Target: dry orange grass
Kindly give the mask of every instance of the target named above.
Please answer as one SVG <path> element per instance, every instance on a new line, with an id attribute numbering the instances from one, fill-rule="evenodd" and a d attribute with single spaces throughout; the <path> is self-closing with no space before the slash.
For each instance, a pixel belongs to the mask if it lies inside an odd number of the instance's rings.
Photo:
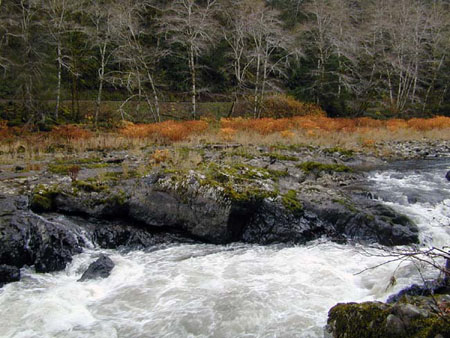
<path id="1" fill-rule="evenodd" d="M 396 119 L 383 121 L 365 117 L 352 119 L 348 118 L 331 118 L 316 115 L 314 116 L 305 116 L 277 119 L 270 118 L 254 119 L 235 118 L 229 119 L 221 119 L 220 123 L 222 128 L 231 128 L 236 130 L 249 131 L 253 131 L 265 135 L 280 132 L 287 130 L 305 130 L 309 131 L 320 130 L 328 132 L 366 132 L 370 130 L 385 129 L 393 131 L 400 129 L 410 129 L 420 131 L 450 128 L 450 118 L 441 116 L 428 119 L 422 119 L 416 118 L 408 120 Z"/>
<path id="2" fill-rule="evenodd" d="M 221 128 L 219 132 L 219 136 L 222 137 L 220 138 L 226 141 L 231 141 L 235 135 L 237 131 L 235 129 L 226 127 L 227 128 Z"/>
<path id="3" fill-rule="evenodd" d="M 185 140 L 192 135 L 199 134 L 205 131 L 209 128 L 209 124 L 205 121 L 193 121 L 179 122 L 170 120 L 164 122 L 152 124 L 135 124 L 129 123 L 119 131 L 123 136 L 134 138 L 153 138 L 157 140 L 175 142 Z"/>
<path id="4" fill-rule="evenodd" d="M 123 127 L 116 132 L 93 133 L 75 125 L 60 126 L 49 132 L 31 132 L 23 128 L 9 128 L 5 122 L 0 121 L 0 154 L 10 154 L 17 156 L 37 157 L 44 153 L 65 151 L 78 152 L 89 150 L 112 150 L 125 149 L 132 151 L 142 149 L 155 143 L 177 143 L 196 144 L 208 142 L 237 142 L 244 145 L 249 144 L 269 145 L 278 143 L 291 144 L 307 143 L 318 146 L 340 146 L 354 149 L 367 148 L 374 148 L 386 141 L 399 141 L 427 139 L 440 140 L 450 140 L 450 117 L 439 116 L 431 119 L 394 119 L 383 121 L 366 118 L 351 119 L 347 118 L 332 118 L 316 115 L 276 119 L 272 118 L 253 119 L 239 118 L 223 119 L 209 123 L 205 121 L 169 121 L 153 124 L 142 124 L 124 123 Z M 5 155 L 0 161 L 13 161 Z"/>
<path id="5" fill-rule="evenodd" d="M 158 164 L 164 162 L 168 160 L 170 156 L 170 152 L 166 149 L 162 149 L 164 150 L 155 150 L 155 152 L 151 155 L 151 159 L 154 163 Z"/>
<path id="6" fill-rule="evenodd" d="M 437 116 L 437 117 L 429 119 L 414 118 L 407 121 L 408 125 L 408 127 L 414 129 L 422 131 L 436 129 L 442 129 L 449 128 L 450 126 L 450 117 L 441 116 Z"/>
<path id="7" fill-rule="evenodd" d="M 94 135 L 89 131 L 79 127 L 75 125 L 63 125 L 65 126 L 60 126 L 53 128 L 51 132 L 47 135 L 51 138 L 56 139 L 61 139 L 70 141 L 90 138 Z"/>

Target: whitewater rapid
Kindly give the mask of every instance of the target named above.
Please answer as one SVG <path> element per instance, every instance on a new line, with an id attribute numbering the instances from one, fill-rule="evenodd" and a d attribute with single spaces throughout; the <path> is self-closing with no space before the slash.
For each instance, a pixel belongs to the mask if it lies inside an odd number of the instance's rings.
<path id="1" fill-rule="evenodd" d="M 110 250 L 89 249 L 76 257 L 63 273 L 37 274 L 30 269 L 22 269 L 23 277 L 20 282 L 9 284 L 0 290 L 0 337 L 28 338 L 37 337 L 231 337 L 322 337 L 328 310 L 338 302 L 386 300 L 387 296 L 415 282 L 421 282 L 418 266 L 410 262 L 386 264 L 359 274 L 362 270 L 384 262 L 386 258 L 373 255 L 385 252 L 353 245 L 342 245 L 320 239 L 307 245 L 293 247 L 234 244 L 226 246 L 204 245 L 176 245 L 158 250 L 125 252 Z M 450 244 L 450 184 L 444 176 L 450 165 L 448 161 L 421 162 L 414 170 L 408 163 L 370 174 L 369 182 L 372 189 L 380 200 L 411 217 L 419 226 L 423 245 L 443 246 Z M 77 282 L 86 268 L 101 253 L 107 253 L 116 265 L 109 279 Z M 428 279 L 436 276 L 425 265 L 421 271 Z M 395 286 L 390 282 L 393 275 L 396 280 Z"/>

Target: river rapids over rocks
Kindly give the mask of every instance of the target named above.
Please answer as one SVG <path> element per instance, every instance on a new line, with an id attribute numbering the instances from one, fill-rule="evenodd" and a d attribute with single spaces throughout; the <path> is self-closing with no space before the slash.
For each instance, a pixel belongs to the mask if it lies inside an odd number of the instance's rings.
<path id="1" fill-rule="evenodd" d="M 28 338 L 59 337 L 245 337 L 322 337 L 329 309 L 338 302 L 385 300 L 390 295 L 413 283 L 422 283 L 422 278 L 436 278 L 436 272 L 411 262 L 385 264 L 375 269 L 367 269 L 387 261 L 384 250 L 352 244 L 338 244 L 322 238 L 301 246 L 233 244 L 229 245 L 189 244 L 170 244 L 144 251 L 103 250 L 93 246 L 75 257 L 63 272 L 39 274 L 28 268 L 22 268 L 22 281 L 5 285 L 0 291 L 0 337 Z M 372 196 L 413 219 L 419 226 L 421 245 L 441 247 L 450 244 L 450 183 L 444 178 L 450 164 L 449 159 L 395 163 L 369 174 L 369 183 Z M 108 278 L 78 282 L 83 271 L 102 254 L 109 256 L 116 265 Z"/>

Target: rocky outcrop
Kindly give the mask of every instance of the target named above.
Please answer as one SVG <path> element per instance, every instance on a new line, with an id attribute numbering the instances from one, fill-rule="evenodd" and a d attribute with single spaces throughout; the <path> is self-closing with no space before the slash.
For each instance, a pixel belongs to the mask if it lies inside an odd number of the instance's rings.
<path id="1" fill-rule="evenodd" d="M 113 261 L 108 257 L 102 254 L 97 260 L 90 264 L 87 270 L 86 270 L 78 281 L 81 282 L 89 280 L 101 278 L 108 278 L 115 265 Z"/>
<path id="2" fill-rule="evenodd" d="M 53 187 L 37 187 L 32 198 L 32 208 L 37 211 L 45 209 L 67 214 L 84 215 L 101 219 L 125 218 L 151 231 L 180 232 L 186 236 L 203 241 L 220 244 L 238 241 L 263 244 L 278 243 L 302 243 L 325 235 L 340 241 L 354 239 L 390 245 L 418 243 L 418 229 L 408 218 L 377 202 L 345 191 L 333 184 L 333 179 L 345 186 L 345 174 L 349 171 L 343 166 L 337 166 L 338 174 L 323 175 L 316 170 L 330 170 L 334 165 L 309 165 L 311 172 L 298 176 L 298 169 L 294 172 L 271 170 L 253 166 L 240 165 L 233 167 L 215 167 L 209 171 L 157 173 L 143 178 L 116 181 L 108 183 L 80 182 Z"/>
<path id="3" fill-rule="evenodd" d="M 420 296 L 416 297 L 403 297 L 400 301 L 393 304 L 387 304 L 379 302 L 374 302 L 338 304 L 329 311 L 326 331 L 328 335 L 334 338 L 353 338 L 386 337 L 398 338 L 425 337 L 435 338 L 438 337 L 447 337 L 450 330 L 450 322 L 448 317 L 448 313 L 450 309 L 450 295 L 438 295 L 433 298 Z"/>

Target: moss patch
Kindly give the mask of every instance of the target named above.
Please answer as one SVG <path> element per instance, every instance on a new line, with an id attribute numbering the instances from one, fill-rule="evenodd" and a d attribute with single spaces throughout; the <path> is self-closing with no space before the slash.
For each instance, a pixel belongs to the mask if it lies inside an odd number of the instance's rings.
<path id="1" fill-rule="evenodd" d="M 348 157 L 352 157 L 353 156 L 355 152 L 352 150 L 346 149 L 339 147 L 334 147 L 332 148 L 326 148 L 322 151 L 324 151 L 324 153 L 329 154 L 339 153 L 340 154 Z"/>
<path id="2" fill-rule="evenodd" d="M 298 158 L 294 156 L 291 156 L 279 153 L 275 153 L 271 152 L 273 153 L 266 153 L 262 155 L 268 157 L 269 157 L 272 159 L 274 159 L 282 161 L 298 161 Z"/>
<path id="3" fill-rule="evenodd" d="M 324 172 L 352 172 L 351 168 L 347 166 L 339 164 L 326 164 L 318 162 L 310 161 L 309 161 L 297 165 L 297 167 L 301 169 L 306 173 L 315 172 L 315 173 Z"/>
<path id="4" fill-rule="evenodd" d="M 86 192 L 100 192 L 107 191 L 108 187 L 104 184 L 100 182 L 94 180 L 86 181 L 81 181 L 77 180 L 77 181 L 72 182 L 72 186 L 75 188 L 82 190 Z"/>
<path id="5" fill-rule="evenodd" d="M 297 196 L 297 192 L 294 190 L 289 190 L 287 193 L 282 196 L 282 202 L 285 208 L 295 214 L 301 213 L 303 211 L 303 207 L 302 203 L 298 200 Z"/>

